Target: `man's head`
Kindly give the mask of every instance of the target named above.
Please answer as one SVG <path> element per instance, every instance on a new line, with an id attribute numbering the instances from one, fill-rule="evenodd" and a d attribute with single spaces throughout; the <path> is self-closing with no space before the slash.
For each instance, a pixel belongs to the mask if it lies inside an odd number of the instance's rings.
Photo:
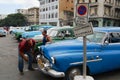
<path id="1" fill-rule="evenodd" d="M 26 44 L 27 42 L 27 45 L 32 47 L 34 44 L 32 40 L 33 39 L 27 39 Z"/>
<path id="2" fill-rule="evenodd" d="M 47 35 L 47 30 L 43 30 L 42 34 L 43 36 Z"/>

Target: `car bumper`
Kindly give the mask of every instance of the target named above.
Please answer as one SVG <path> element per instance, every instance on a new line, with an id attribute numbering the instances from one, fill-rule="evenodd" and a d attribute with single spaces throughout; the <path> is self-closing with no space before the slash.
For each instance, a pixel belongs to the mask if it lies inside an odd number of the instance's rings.
<path id="1" fill-rule="evenodd" d="M 65 77 L 65 76 L 64 72 L 59 72 L 54 70 L 47 66 L 47 64 L 43 64 L 40 59 L 36 61 L 38 61 L 38 66 L 40 71 L 47 75 L 49 75 L 53 77 L 60 78 L 61 77 Z"/>

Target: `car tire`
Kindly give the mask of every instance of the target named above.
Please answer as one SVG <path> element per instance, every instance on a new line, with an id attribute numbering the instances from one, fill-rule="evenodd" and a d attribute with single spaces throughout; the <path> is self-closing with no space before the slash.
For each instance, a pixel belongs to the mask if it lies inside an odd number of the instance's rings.
<path id="1" fill-rule="evenodd" d="M 81 67 L 73 67 L 69 69 L 66 73 L 65 80 L 74 80 L 74 77 L 77 75 L 82 75 L 82 71 L 83 72 Z"/>

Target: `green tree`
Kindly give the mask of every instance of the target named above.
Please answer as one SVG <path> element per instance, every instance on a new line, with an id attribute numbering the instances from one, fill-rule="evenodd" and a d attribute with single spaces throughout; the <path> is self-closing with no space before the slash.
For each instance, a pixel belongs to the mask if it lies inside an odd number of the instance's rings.
<path id="1" fill-rule="evenodd" d="M 0 21 L 0 26 L 25 26 L 27 24 L 27 20 L 25 16 L 24 15 L 20 13 L 15 13 L 17 14 L 9 14 L 5 19 L 1 20 Z"/>

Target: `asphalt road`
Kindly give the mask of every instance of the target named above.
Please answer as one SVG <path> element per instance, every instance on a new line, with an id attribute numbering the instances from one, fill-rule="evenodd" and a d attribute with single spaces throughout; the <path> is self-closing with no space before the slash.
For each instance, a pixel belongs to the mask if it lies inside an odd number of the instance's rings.
<path id="1" fill-rule="evenodd" d="M 0 80 L 64 80 L 61 78 L 53 78 L 49 76 L 45 75 L 39 71 L 38 70 L 37 65 L 35 64 L 33 65 L 36 70 L 34 71 L 29 71 L 27 68 L 27 63 L 25 63 L 24 70 L 24 75 L 20 75 L 18 69 L 17 70 L 18 60 L 18 49 L 17 51 L 18 42 L 11 37 L 13 36 L 7 35 L 7 37 L 0 37 Z M 104 73 L 97 75 L 93 75 L 94 79 L 97 80 L 120 80 L 120 70 L 115 70 L 115 71 Z"/>

